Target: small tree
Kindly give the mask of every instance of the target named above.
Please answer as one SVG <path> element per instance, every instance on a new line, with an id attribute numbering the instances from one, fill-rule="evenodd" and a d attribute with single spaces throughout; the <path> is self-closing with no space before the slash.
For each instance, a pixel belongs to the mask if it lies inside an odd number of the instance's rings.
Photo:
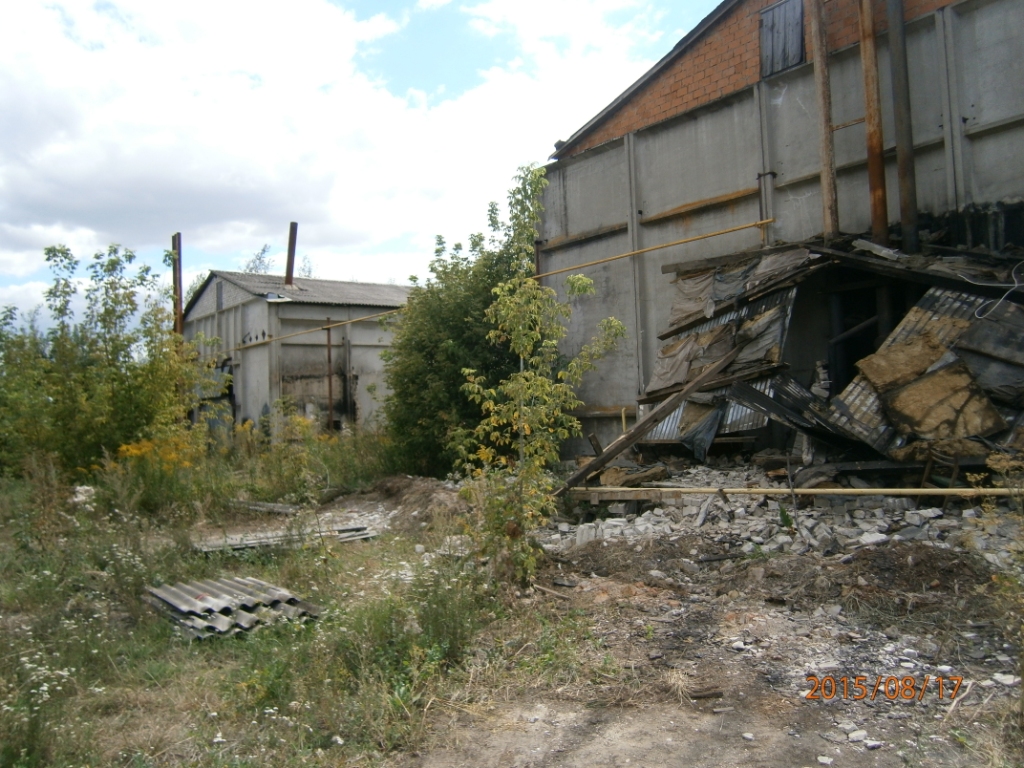
<path id="1" fill-rule="evenodd" d="M 242 271 L 246 273 L 255 274 L 269 274 L 273 265 L 272 260 L 268 255 L 270 248 L 269 244 L 264 244 L 260 250 L 254 253 L 252 257 L 244 265 Z"/>
<path id="2" fill-rule="evenodd" d="M 135 254 L 115 246 L 96 254 L 86 268 L 84 315 L 76 319 L 72 306 L 79 289 L 79 262 L 65 246 L 54 246 L 44 250 L 55 279 L 45 295 L 53 324 L 47 332 L 40 332 L 32 315 L 18 328 L 14 310 L 6 310 L 0 318 L 0 471 L 17 471 L 28 456 L 37 453 L 57 455 L 66 469 L 89 469 L 122 446 L 180 421 L 192 406 L 203 374 L 195 359 L 195 350 L 173 333 L 166 297 L 156 293 L 156 278 L 145 265 L 132 272 Z"/>
<path id="3" fill-rule="evenodd" d="M 586 372 L 595 368 L 596 361 L 612 350 L 625 334 L 624 324 L 612 317 L 600 321 L 598 334 L 571 359 L 562 358 L 557 347 L 566 334 L 564 323 L 572 313 L 568 302 L 558 302 L 556 292 L 523 275 L 494 288 L 496 299 L 485 315 L 496 326 L 487 336 L 494 345 L 507 345 L 519 360 L 519 369 L 495 386 L 488 386 L 485 377 L 470 369 L 463 371 L 468 380 L 463 389 L 472 401 L 480 405 L 484 417 L 474 429 L 453 436 L 466 463 L 475 466 L 477 507 L 481 512 L 480 531 L 485 551 L 497 560 L 506 575 L 526 582 L 537 564 L 527 534 L 554 510 L 554 478 L 546 469 L 558 459 L 562 441 L 581 434 L 581 423 L 570 412 L 582 404 L 575 392 Z M 591 279 L 575 274 L 565 281 L 569 298 L 595 293 Z"/>
<path id="4" fill-rule="evenodd" d="M 466 398 L 461 389 L 466 380 L 462 370 L 469 368 L 494 381 L 504 380 L 518 368 L 518 356 L 507 347 L 490 343 L 487 336 L 496 327 L 486 312 L 495 299 L 491 289 L 503 282 L 532 273 L 540 193 L 545 184 L 543 168 L 522 167 L 508 196 L 509 222 L 500 222 L 496 205 L 492 203 L 488 212 L 490 238 L 477 234 L 469 237 L 468 253 L 457 243 L 450 250 L 440 236 L 430 268 L 432 277 L 422 286 L 415 283 L 403 311 L 393 325 L 394 336 L 389 350 L 383 353 L 390 394 L 384 402 L 386 429 L 407 472 L 440 476 L 452 471 L 459 456 L 450 439 L 453 433 L 471 428 L 481 420 L 480 406 Z"/>

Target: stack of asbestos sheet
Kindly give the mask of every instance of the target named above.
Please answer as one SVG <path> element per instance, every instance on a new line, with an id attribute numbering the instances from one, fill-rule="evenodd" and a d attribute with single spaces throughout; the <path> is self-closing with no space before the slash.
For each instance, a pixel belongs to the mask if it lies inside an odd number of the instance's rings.
<path id="1" fill-rule="evenodd" d="M 316 618 L 319 614 L 318 608 L 284 589 L 255 578 L 247 577 L 234 577 L 152 587 L 148 587 L 143 599 L 175 622 L 187 636 L 196 639 L 218 636 L 232 635 L 283 619 L 295 619 Z"/>

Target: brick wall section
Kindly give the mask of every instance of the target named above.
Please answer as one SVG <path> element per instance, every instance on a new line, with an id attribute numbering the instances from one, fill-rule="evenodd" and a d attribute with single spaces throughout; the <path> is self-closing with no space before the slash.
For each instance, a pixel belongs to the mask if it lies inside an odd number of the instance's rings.
<path id="1" fill-rule="evenodd" d="M 664 120 L 748 87 L 760 80 L 760 11 L 776 0 L 746 0 L 733 8 L 654 78 L 569 149 L 565 156 L 571 156 L 644 127 Z M 834 51 L 857 42 L 859 38 L 859 0 L 825 0 L 824 7 L 829 51 Z M 908 21 L 950 4 L 954 0 L 905 0 L 905 17 Z M 885 0 L 874 0 L 876 29 L 879 33 L 887 28 Z M 805 13 L 805 48 L 807 60 L 812 60 L 808 20 Z"/>

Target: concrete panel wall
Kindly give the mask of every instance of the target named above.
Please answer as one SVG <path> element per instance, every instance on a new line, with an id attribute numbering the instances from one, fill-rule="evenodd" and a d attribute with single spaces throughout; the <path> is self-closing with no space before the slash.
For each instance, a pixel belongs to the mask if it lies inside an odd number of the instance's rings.
<path id="1" fill-rule="evenodd" d="M 770 214 L 777 220 L 767 233 L 768 243 L 801 241 L 822 232 L 818 145 L 819 119 L 811 63 L 766 80 L 735 95 L 549 165 L 540 257 L 543 272 L 752 222 Z M 965 206 L 1024 196 L 1024 91 L 1016 75 L 1024 60 L 1024 4 L 1018 0 L 968 0 L 917 18 L 906 28 L 919 204 L 922 211 L 938 214 Z M 665 328 L 674 288 L 661 265 L 732 253 L 761 244 L 760 231 L 752 229 L 580 270 L 595 280 L 599 296 L 580 301 L 565 347 L 567 354 L 580 347 L 601 317 L 613 315 L 625 323 L 630 338 L 584 383 L 580 395 L 592 412 L 631 404 L 646 383 L 660 343 L 655 336 Z M 846 232 L 863 232 L 870 227 L 864 124 L 860 122 L 835 132 L 840 225 Z M 830 56 L 834 125 L 864 117 L 864 97 L 859 45 L 853 45 Z M 882 34 L 878 44 L 890 222 L 899 219 L 888 40 Z M 586 426 L 610 438 L 622 427 L 609 417 Z M 806 377 L 811 371 L 813 360 L 792 360 Z M 694 209 L 660 219 L 658 215 L 686 205 Z M 584 238 L 604 228 L 616 229 L 610 236 Z M 701 202 L 735 195 L 722 204 L 702 206 Z M 805 317 L 823 321 L 810 307 L 802 310 Z M 757 179 L 762 172 L 771 173 L 767 182 Z M 561 277 L 545 281 L 556 286 Z"/>

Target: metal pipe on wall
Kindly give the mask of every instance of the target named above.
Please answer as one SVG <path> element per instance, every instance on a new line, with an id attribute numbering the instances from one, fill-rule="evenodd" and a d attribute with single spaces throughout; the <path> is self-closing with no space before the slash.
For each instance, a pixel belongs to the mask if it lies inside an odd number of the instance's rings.
<path id="1" fill-rule="evenodd" d="M 860 0 L 859 10 L 860 24 L 860 49 L 864 83 L 868 178 L 870 191 L 872 238 L 877 244 L 888 245 L 888 221 L 881 113 L 881 105 L 873 9 L 872 0 Z"/>
<path id="2" fill-rule="evenodd" d="M 918 230 L 918 212 L 908 65 L 903 0 L 887 0 L 890 56 L 894 105 L 895 133 L 898 167 L 902 240 L 901 251 L 915 255 L 920 249 Z"/>
<path id="3" fill-rule="evenodd" d="M 814 74 L 819 112 L 819 131 L 820 135 L 819 150 L 821 169 L 820 175 L 823 212 L 823 237 L 827 243 L 838 235 L 839 231 L 833 128 L 832 127 L 832 104 L 829 74 L 828 70 L 826 29 L 824 18 L 823 0 L 805 0 L 810 22 L 810 31 L 814 68 Z"/>

